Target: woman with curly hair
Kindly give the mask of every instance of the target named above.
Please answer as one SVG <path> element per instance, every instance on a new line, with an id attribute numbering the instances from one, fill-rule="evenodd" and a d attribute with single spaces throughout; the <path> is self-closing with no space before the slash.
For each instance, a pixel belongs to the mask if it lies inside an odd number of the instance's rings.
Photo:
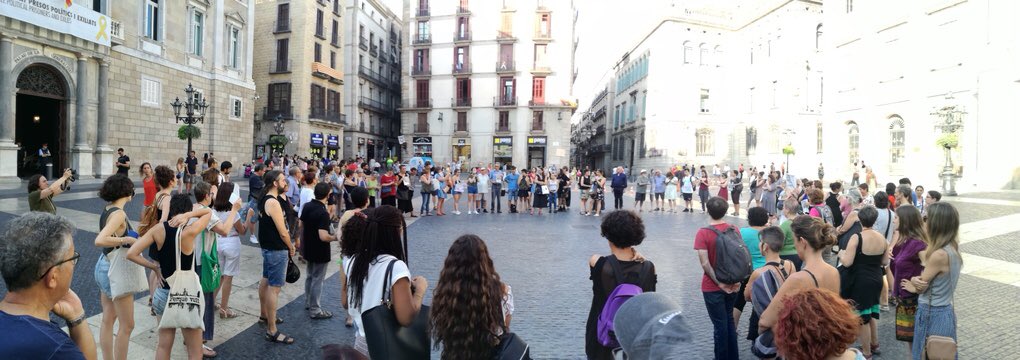
<path id="1" fill-rule="evenodd" d="M 636 246 L 641 244 L 646 236 L 642 218 L 632 211 L 618 210 L 610 213 L 601 222 L 601 235 L 607 239 L 611 255 L 607 256 L 592 255 L 589 261 L 590 278 L 592 282 L 593 298 L 586 327 L 585 350 L 588 359 L 613 359 L 612 348 L 604 346 L 600 343 L 597 334 L 597 326 L 601 313 L 610 294 L 621 282 L 640 286 L 643 292 L 656 292 L 657 277 L 653 263 L 647 260 L 637 251 Z M 593 206 L 601 206 L 597 200 Z"/>
<path id="2" fill-rule="evenodd" d="M 99 286 L 103 314 L 99 340 L 99 344 L 105 359 L 126 359 L 131 336 L 134 326 L 134 293 L 112 294 L 109 272 L 111 264 L 109 258 L 114 251 L 124 251 L 136 241 L 138 234 L 133 229 L 124 210 L 125 205 L 130 202 L 135 194 L 133 182 L 124 174 L 117 174 L 106 179 L 98 193 L 99 197 L 108 202 L 99 220 L 101 230 L 93 243 L 102 250 L 95 266 L 94 275 L 96 282 Z M 119 325 L 115 343 L 113 327 L 116 321 Z M 132 267 L 138 266 L 131 263 Z"/>
<path id="3" fill-rule="evenodd" d="M 807 289 L 788 295 L 778 303 L 773 301 L 771 308 L 781 308 L 779 312 L 779 320 L 775 325 L 775 341 L 780 355 L 789 360 L 863 360 L 867 358 L 856 349 L 850 347 L 853 343 L 857 333 L 858 318 L 849 304 L 832 291 L 825 289 Z"/>
<path id="4" fill-rule="evenodd" d="M 480 359 L 493 358 L 495 348 L 500 344 L 500 336 L 507 333 L 514 307 L 511 288 L 500 281 L 500 276 L 495 270 L 487 248 L 483 240 L 475 235 L 467 234 L 457 238 L 450 248 L 434 292 L 432 306 L 430 310 L 430 331 L 436 349 L 442 348 L 442 359 Z"/>

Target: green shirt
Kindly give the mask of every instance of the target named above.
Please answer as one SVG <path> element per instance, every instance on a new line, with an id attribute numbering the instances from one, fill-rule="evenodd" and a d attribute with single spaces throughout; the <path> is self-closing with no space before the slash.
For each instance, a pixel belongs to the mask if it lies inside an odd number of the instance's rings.
<path id="1" fill-rule="evenodd" d="M 796 255 L 797 253 L 794 244 L 794 236 L 793 232 L 791 228 L 792 220 L 787 220 L 780 225 L 780 227 L 783 231 L 785 235 L 784 245 L 780 252 L 780 255 Z"/>
<path id="2" fill-rule="evenodd" d="M 47 212 L 52 214 L 56 214 L 56 210 L 55 206 L 52 201 L 53 194 L 45 198 L 41 198 L 41 190 L 36 190 L 29 193 L 29 205 L 31 211 Z"/>
<path id="3" fill-rule="evenodd" d="M 372 197 L 376 196 L 376 187 L 379 185 L 377 180 L 368 179 L 367 181 L 366 179 L 366 186 L 370 197 Z"/>

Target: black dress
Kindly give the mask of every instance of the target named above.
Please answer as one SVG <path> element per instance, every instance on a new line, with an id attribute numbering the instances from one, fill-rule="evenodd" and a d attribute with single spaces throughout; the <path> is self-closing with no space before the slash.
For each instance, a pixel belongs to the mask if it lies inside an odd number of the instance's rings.
<path id="1" fill-rule="evenodd" d="M 404 177 L 408 175 L 402 176 L 398 175 L 397 180 L 398 185 L 397 198 L 397 208 L 403 212 L 401 213 L 408 213 L 413 212 L 413 206 L 412 201 L 413 193 L 413 189 L 405 185 Z"/>
<path id="2" fill-rule="evenodd" d="M 880 265 L 884 254 L 872 255 L 863 254 L 863 237 L 858 237 L 859 241 L 854 259 L 853 264 L 846 268 L 846 279 L 848 283 L 841 286 L 842 297 L 852 301 L 862 322 L 865 323 L 871 319 L 879 319 L 879 299 L 882 289 L 884 272 Z"/>
<path id="3" fill-rule="evenodd" d="M 597 331 L 598 318 L 610 293 L 615 289 L 618 284 L 611 267 L 607 262 L 608 256 L 603 256 L 598 259 L 595 266 L 590 268 L 590 278 L 592 282 L 593 298 L 586 326 L 585 345 L 585 351 L 588 359 L 598 359 L 613 360 L 612 349 L 603 346 L 598 342 Z M 633 261 L 618 261 L 626 283 L 640 284 L 643 292 L 652 292 L 656 291 L 657 276 L 655 272 L 654 264 L 646 260 L 650 267 L 649 275 L 641 282 L 639 275 L 644 263 Z"/>
<path id="4" fill-rule="evenodd" d="M 539 182 L 545 182 L 545 175 L 538 175 L 536 178 L 535 189 L 533 203 L 533 208 L 544 208 L 548 207 L 548 193 L 542 190 L 543 185 L 539 185 L 538 181 Z"/>

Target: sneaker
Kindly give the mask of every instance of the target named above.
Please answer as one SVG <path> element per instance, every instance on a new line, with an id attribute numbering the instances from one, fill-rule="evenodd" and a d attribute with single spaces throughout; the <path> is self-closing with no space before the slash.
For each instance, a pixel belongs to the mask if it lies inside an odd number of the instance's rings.
<path id="1" fill-rule="evenodd" d="M 462 213 L 459 211 L 454 211 L 453 213 L 456 215 L 460 215 Z"/>
<path id="2" fill-rule="evenodd" d="M 258 244 L 259 243 L 257 238 L 254 234 L 250 236 L 249 235 L 249 239 L 250 243 L 254 244 Z"/>
<path id="3" fill-rule="evenodd" d="M 592 214 L 588 212 L 584 212 L 586 213 L 582 213 L 586 216 L 590 216 Z"/>
<path id="4" fill-rule="evenodd" d="M 600 216 L 600 213 L 597 213 L 593 216 L 598 217 Z"/>

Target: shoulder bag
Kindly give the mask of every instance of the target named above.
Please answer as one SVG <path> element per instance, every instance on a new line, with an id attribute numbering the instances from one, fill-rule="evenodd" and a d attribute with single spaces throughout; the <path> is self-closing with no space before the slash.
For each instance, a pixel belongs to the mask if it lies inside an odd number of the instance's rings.
<path id="1" fill-rule="evenodd" d="M 113 249 L 105 255 L 110 264 L 110 266 L 107 274 L 110 281 L 111 294 L 111 298 L 115 299 L 125 295 L 131 295 L 148 289 L 148 280 L 143 267 L 128 260 L 126 254 L 129 246 L 122 246 Z M 100 228 L 105 227 L 106 223 L 106 218 L 112 213 L 122 209 L 115 207 L 108 209 L 101 218 Z M 125 218 L 127 229 L 125 236 L 138 237 L 137 233 L 133 231 L 130 221 Z"/>
<path id="2" fill-rule="evenodd" d="M 957 345 L 956 340 L 951 337 L 930 334 L 931 326 L 931 311 L 932 289 L 930 286 L 928 290 L 929 302 L 929 306 L 928 313 L 926 317 L 926 336 L 924 341 L 924 345 L 922 349 L 921 359 L 934 360 L 955 360 L 957 357 Z M 952 259 L 950 259 L 949 267 L 950 271 L 944 276 L 949 276 L 952 272 Z"/>
<path id="3" fill-rule="evenodd" d="M 207 248 L 206 239 L 208 234 L 208 230 L 204 230 L 201 234 L 202 239 L 201 244 L 201 256 L 200 279 L 203 292 L 215 292 L 220 285 L 222 272 L 218 258 L 218 249 L 215 235 L 212 235 L 213 239 L 212 243 Z"/>
<path id="4" fill-rule="evenodd" d="M 500 343 L 498 346 L 496 355 L 493 359 L 497 360 L 530 360 L 530 346 L 518 336 L 510 331 L 500 336 Z"/>
<path id="5" fill-rule="evenodd" d="M 374 359 L 428 359 L 430 355 L 430 342 L 427 330 L 429 319 L 429 307 L 423 304 L 409 327 L 403 327 L 397 320 L 391 300 L 391 282 L 393 266 L 396 260 L 391 260 L 387 266 L 384 279 L 381 304 L 362 313 L 361 317 L 364 328 L 366 341 L 369 351 L 369 356 Z"/>
<path id="6" fill-rule="evenodd" d="M 167 303 L 159 324 L 159 329 L 204 329 L 203 314 L 206 306 L 202 292 L 202 288 L 199 276 L 194 270 L 194 263 L 191 269 L 184 271 L 181 267 L 181 253 L 180 244 L 183 227 L 179 227 L 176 232 L 175 247 L 176 268 L 174 274 L 165 280 L 170 286 Z"/>

